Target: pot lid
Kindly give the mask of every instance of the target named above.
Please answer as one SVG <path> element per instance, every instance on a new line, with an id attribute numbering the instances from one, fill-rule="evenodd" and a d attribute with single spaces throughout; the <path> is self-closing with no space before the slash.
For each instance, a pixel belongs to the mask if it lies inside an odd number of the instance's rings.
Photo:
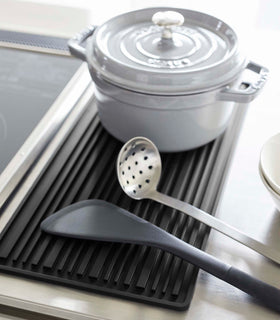
<path id="1" fill-rule="evenodd" d="M 244 66 L 245 60 L 239 53 L 237 45 L 237 38 L 233 30 L 221 20 L 202 13 L 184 9 L 164 8 L 149 8 L 123 14 L 112 19 L 97 28 L 88 47 L 88 60 L 95 70 L 98 76 L 116 85 L 135 91 L 156 94 L 162 94 L 166 95 L 192 93 L 204 91 L 228 84 L 237 77 Z"/>

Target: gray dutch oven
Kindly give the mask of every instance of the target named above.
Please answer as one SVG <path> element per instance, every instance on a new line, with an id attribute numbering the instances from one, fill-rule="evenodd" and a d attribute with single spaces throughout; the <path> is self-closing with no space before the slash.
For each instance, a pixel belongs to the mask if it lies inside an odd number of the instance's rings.
<path id="1" fill-rule="evenodd" d="M 88 63 L 89 70 L 95 84 L 97 104 L 102 124 L 111 134 L 122 141 L 126 141 L 135 136 L 146 136 L 158 146 L 159 150 L 168 152 L 188 150 L 205 144 L 214 139 L 225 130 L 235 105 L 239 103 L 248 103 L 254 99 L 266 82 L 268 70 L 246 59 L 239 51 L 236 34 L 229 26 L 217 18 L 199 12 L 174 8 L 149 8 L 119 15 L 97 27 L 89 27 L 68 42 L 72 54 Z M 241 76 L 246 68 L 257 74 L 258 81 L 252 83 L 245 83 Z M 86 49 L 81 45 L 87 39 Z"/>

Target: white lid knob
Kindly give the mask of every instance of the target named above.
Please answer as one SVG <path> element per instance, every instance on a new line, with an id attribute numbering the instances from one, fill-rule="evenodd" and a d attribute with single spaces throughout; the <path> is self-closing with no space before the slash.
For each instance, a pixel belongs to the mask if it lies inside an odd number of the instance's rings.
<path id="1" fill-rule="evenodd" d="M 174 26 L 178 26 L 183 24 L 184 22 L 184 16 L 178 12 L 174 11 L 161 11 L 156 13 L 155 13 L 152 18 L 153 23 L 159 26 L 165 27 L 164 28 L 162 34 L 162 38 L 165 39 L 171 39 L 172 37 L 172 32 L 171 28 Z"/>

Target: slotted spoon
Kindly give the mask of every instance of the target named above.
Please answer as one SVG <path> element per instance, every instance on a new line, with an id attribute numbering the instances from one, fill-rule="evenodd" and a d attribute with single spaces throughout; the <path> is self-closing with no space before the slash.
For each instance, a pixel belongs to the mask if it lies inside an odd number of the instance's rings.
<path id="1" fill-rule="evenodd" d="M 137 200 L 146 199 L 151 199 L 180 211 L 198 220 L 229 237 L 250 248 L 280 265 L 280 254 L 275 250 L 252 238 L 224 222 L 189 204 L 161 193 L 156 190 L 161 176 L 161 158 L 157 147 L 148 139 L 144 137 L 135 137 L 128 141 L 122 148 L 119 153 L 117 161 L 117 172 L 119 183 L 126 194 L 132 198 Z"/>

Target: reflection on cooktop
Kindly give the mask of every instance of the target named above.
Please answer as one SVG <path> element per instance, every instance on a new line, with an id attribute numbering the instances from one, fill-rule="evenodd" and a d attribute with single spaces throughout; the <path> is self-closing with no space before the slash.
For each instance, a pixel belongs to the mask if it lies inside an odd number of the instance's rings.
<path id="1" fill-rule="evenodd" d="M 0 113 L 0 150 L 2 150 L 1 145 L 1 143 L 4 143 L 7 138 L 8 133 L 6 120 L 5 119 L 4 115 Z"/>
<path id="2" fill-rule="evenodd" d="M 68 82 L 77 70 L 81 63 L 73 58 L 12 49 L 0 48 L 0 175 L 4 169 L 33 130 Z"/>

